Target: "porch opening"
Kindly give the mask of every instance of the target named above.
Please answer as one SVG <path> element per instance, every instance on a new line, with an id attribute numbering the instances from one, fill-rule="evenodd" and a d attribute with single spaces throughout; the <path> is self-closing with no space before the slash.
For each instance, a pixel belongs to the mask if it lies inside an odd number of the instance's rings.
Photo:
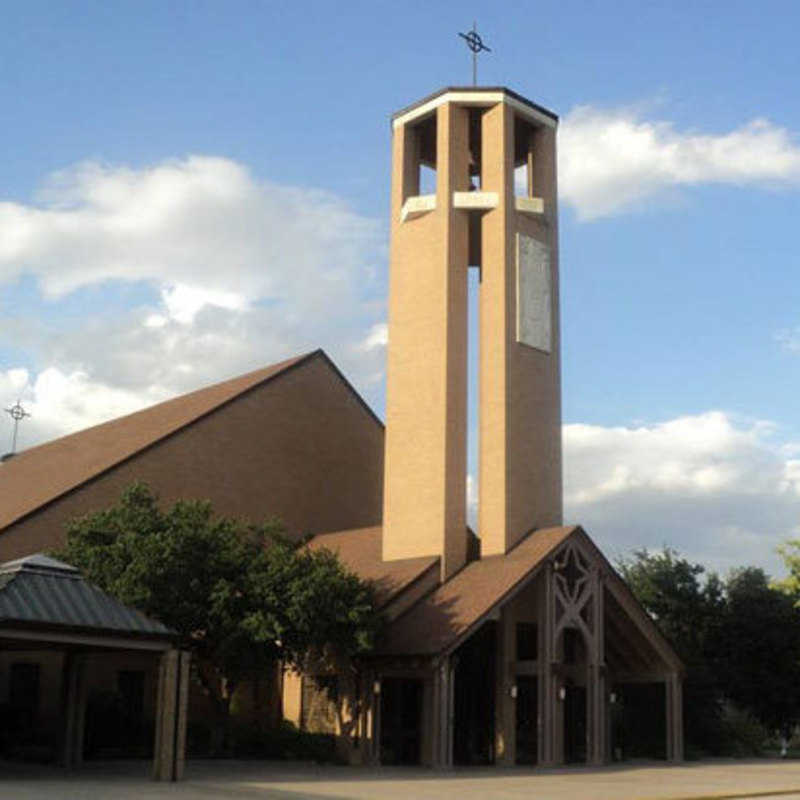
<path id="1" fill-rule="evenodd" d="M 666 705 L 665 686 L 663 682 L 653 683 L 628 683 L 615 685 L 613 691 L 615 702 L 610 706 L 611 740 L 611 755 L 614 762 L 632 758 L 667 759 L 665 732 L 666 728 Z"/>
<path id="2" fill-rule="evenodd" d="M 538 761 L 538 716 L 539 712 L 538 695 L 538 675 L 517 675 L 516 680 L 517 691 L 516 706 L 516 765 L 535 765 Z"/>
<path id="3" fill-rule="evenodd" d="M 586 763 L 588 754 L 588 717 L 587 693 L 588 673 L 588 652 L 585 640 L 580 630 L 572 627 L 567 627 L 562 632 L 558 648 L 563 676 L 559 697 L 562 703 L 563 721 L 563 751 L 565 763 Z"/>
<path id="4" fill-rule="evenodd" d="M 587 757 L 587 690 L 585 685 L 576 685 L 568 681 L 564 687 L 564 759 L 566 763 L 586 763 Z"/>
<path id="5" fill-rule="evenodd" d="M 488 621 L 456 651 L 453 657 L 454 665 L 454 685 L 453 760 L 456 765 L 485 765 L 494 763 L 496 662 L 497 654 L 497 622 Z"/>
<path id="6" fill-rule="evenodd" d="M 421 679 L 386 677 L 381 680 L 380 711 L 380 764 L 385 765 L 419 765 L 421 761 L 423 684 Z"/>

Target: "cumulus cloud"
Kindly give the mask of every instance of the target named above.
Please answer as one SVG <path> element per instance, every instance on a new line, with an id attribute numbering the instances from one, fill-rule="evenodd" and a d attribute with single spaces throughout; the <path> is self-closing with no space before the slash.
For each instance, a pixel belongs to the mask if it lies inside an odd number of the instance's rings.
<path id="1" fill-rule="evenodd" d="M 171 394 L 164 390 L 131 391 L 92 380 L 86 373 L 78 371 L 65 373 L 54 366 L 41 371 L 34 377 L 25 370 L 15 369 L 0 371 L 0 396 L 8 397 L 17 392 L 23 408 L 31 415 L 20 422 L 17 443 L 19 450 L 77 429 L 138 410 L 143 405 L 155 403 L 168 398 Z M 10 424 L 2 430 L 7 440 L 0 439 L 0 453 L 8 452 L 11 445 L 12 428 Z"/>
<path id="2" fill-rule="evenodd" d="M 719 410 L 644 426 L 632 427 L 607 427 L 576 424 L 564 426 L 566 516 L 570 522 L 581 522 L 610 554 L 629 554 L 634 548 L 672 545 L 688 556 L 723 572 L 732 567 L 755 562 L 776 574 L 782 569 L 774 549 L 781 541 L 800 532 L 800 462 L 792 448 L 778 443 L 774 426 L 762 421 L 739 421 Z"/>
<path id="3" fill-rule="evenodd" d="M 23 274 L 34 275 L 47 296 L 58 297 L 78 288 L 114 279 L 152 282 L 166 293 L 166 298 L 180 314 L 200 303 L 240 308 L 259 298 L 281 303 L 302 286 L 307 301 L 329 310 L 331 301 L 341 299 L 353 278 L 353 269 L 369 269 L 383 240 L 380 224 L 353 212 L 341 199 L 327 192 L 288 187 L 255 180 L 244 166 L 226 158 L 192 156 L 138 170 L 87 162 L 51 176 L 34 205 L 0 202 L 0 280 L 9 281 Z"/>
<path id="4" fill-rule="evenodd" d="M 79 411 L 62 414 L 61 433 L 168 396 L 291 356 L 324 345 L 357 384 L 372 385 L 382 377 L 383 352 L 379 345 L 384 292 L 385 234 L 383 223 L 359 214 L 333 193 L 257 181 L 244 166 L 228 159 L 193 155 L 138 170 L 87 162 L 51 176 L 33 204 L 0 202 L 0 288 L 12 293 L 19 280 L 33 280 L 42 298 L 41 317 L 13 316 L 13 293 L 3 323 L 16 348 L 29 354 L 28 362 L 5 364 L 6 368 L 29 368 L 34 391 L 49 366 L 66 380 L 71 390 L 63 398 L 85 392 Z M 102 308 L 103 290 L 120 285 L 145 286 L 148 299 L 119 309 Z M 49 316 L 62 302 L 95 291 L 84 314 L 50 329 Z"/>
<path id="5" fill-rule="evenodd" d="M 579 105 L 563 118 L 559 133 L 559 185 L 561 199 L 575 208 L 580 219 L 589 220 L 635 209 L 644 203 L 676 189 L 704 184 L 773 187 L 800 185 L 800 147 L 791 132 L 764 119 L 753 119 L 728 132 L 714 134 L 679 130 L 669 121 L 646 120 L 637 109 L 604 109 Z"/>
<path id="6" fill-rule="evenodd" d="M 385 348 L 388 343 L 388 323 L 382 322 L 372 326 L 366 337 L 359 345 L 359 349 L 366 352 L 380 348 Z"/>

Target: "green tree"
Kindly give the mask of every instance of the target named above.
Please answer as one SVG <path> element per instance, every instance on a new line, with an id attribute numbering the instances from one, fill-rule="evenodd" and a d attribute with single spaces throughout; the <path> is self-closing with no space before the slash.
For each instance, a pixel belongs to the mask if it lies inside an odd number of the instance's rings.
<path id="1" fill-rule="evenodd" d="M 227 737 L 231 698 L 242 681 L 284 662 L 302 669 L 310 663 L 341 666 L 370 650 L 380 625 L 371 587 L 344 569 L 332 553 L 297 547 L 284 536 L 282 527 L 275 519 L 259 526 L 215 515 L 208 501 L 180 501 L 163 511 L 153 491 L 144 484 L 133 484 L 113 507 L 70 521 L 65 548 L 54 555 L 81 569 L 86 578 L 123 602 L 132 605 L 180 633 L 184 646 L 192 650 L 196 676 L 217 712 L 216 749 L 222 748 Z"/>
<path id="2" fill-rule="evenodd" d="M 722 719 L 723 693 L 710 654 L 715 633 L 722 620 L 725 603 L 722 583 L 714 572 L 703 579 L 706 570 L 701 564 L 691 563 L 669 547 L 652 554 L 645 549 L 635 551 L 631 558 L 619 560 L 617 566 L 635 595 L 676 649 L 687 670 L 684 686 L 684 716 L 687 745 L 695 750 L 717 753 L 723 748 Z"/>
<path id="3" fill-rule="evenodd" d="M 703 658 L 709 632 L 718 622 L 719 614 L 724 606 L 723 587 L 717 575 L 711 572 L 703 582 L 705 567 L 682 558 L 671 548 L 665 547 L 660 553 L 651 553 L 645 549 L 635 551 L 632 558 L 618 561 L 618 568 L 635 595 L 671 642 L 683 659 Z"/>
<path id="4" fill-rule="evenodd" d="M 768 577 L 761 568 L 749 567 L 733 571 L 727 579 L 725 586 L 726 603 L 724 616 L 711 641 L 713 656 L 723 691 L 738 707 L 746 709 L 770 731 L 785 733 L 800 720 L 800 612 L 791 597 L 770 586 Z"/>
<path id="5" fill-rule="evenodd" d="M 787 577 L 781 580 L 772 582 L 772 587 L 777 589 L 788 596 L 792 597 L 796 604 L 800 606 L 800 539 L 794 539 L 785 542 L 777 548 L 778 552 L 781 557 L 788 572 Z"/>

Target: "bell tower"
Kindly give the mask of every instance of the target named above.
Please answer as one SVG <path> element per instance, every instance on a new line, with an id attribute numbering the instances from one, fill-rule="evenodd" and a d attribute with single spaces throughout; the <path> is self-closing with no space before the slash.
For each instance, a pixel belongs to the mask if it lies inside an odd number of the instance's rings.
<path id="1" fill-rule="evenodd" d="M 466 514 L 468 268 L 479 268 L 479 528 L 482 556 L 505 553 L 530 530 L 562 522 L 557 200 L 555 140 L 557 117 L 505 88 L 447 88 L 397 113 L 392 120 L 393 133 L 387 419 L 382 557 L 387 560 L 435 554 L 442 557 L 442 579 L 447 579 L 464 565 L 467 553 Z"/>

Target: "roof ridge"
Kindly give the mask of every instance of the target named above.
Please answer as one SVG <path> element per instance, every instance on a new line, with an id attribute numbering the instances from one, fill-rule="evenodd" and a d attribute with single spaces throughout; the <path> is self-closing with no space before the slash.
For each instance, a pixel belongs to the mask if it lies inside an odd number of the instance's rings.
<path id="1" fill-rule="evenodd" d="M 31 573 L 56 574 L 65 577 L 69 576 L 82 578 L 80 571 L 76 567 L 40 552 L 29 555 L 0 564 L 0 574 L 9 574 L 23 572 Z"/>
<path id="2" fill-rule="evenodd" d="M 546 559 L 560 546 L 583 528 L 573 525 L 557 525 L 533 530 L 506 553 L 483 557 L 467 564 L 446 581 L 442 582 L 418 599 L 393 621 L 389 627 L 398 630 L 404 625 L 408 627 L 407 621 L 416 613 L 424 612 L 425 604 L 432 602 L 432 598 L 439 592 L 448 593 L 454 585 L 495 567 L 508 559 L 508 564 L 512 566 L 520 563 L 520 559 L 513 558 L 520 549 L 520 545 L 529 544 L 538 539 L 538 544 L 549 537 L 536 537 L 537 533 L 546 533 L 554 539 L 531 559 L 529 555 L 526 561 L 531 561 L 521 572 L 504 580 L 502 588 L 491 597 L 481 597 L 469 613 L 471 619 L 462 630 L 449 632 L 450 639 L 449 643 L 444 643 L 437 652 L 443 652 L 454 647 L 474 632 L 474 626 L 496 607 L 503 604 L 510 595 L 537 573 Z M 390 643 L 389 653 L 394 652 L 394 645 Z M 387 638 L 392 639 L 392 633 L 387 630 Z"/>
<path id="3" fill-rule="evenodd" d="M 133 412 L 58 438 L 21 452 L 0 467 L 0 491 L 6 477 L 17 472 L 34 459 L 46 456 L 51 449 L 76 447 L 81 440 L 92 437 L 106 438 L 118 428 L 127 433 L 129 442 L 119 436 L 114 440 L 119 443 L 118 450 L 85 465 L 74 479 L 64 481 L 45 497 L 22 508 L 11 510 L 6 518 L 0 517 L 0 532 L 46 506 L 85 483 L 96 478 L 212 414 L 251 391 L 320 356 L 329 364 L 331 359 L 319 348 L 295 357 L 180 395 Z M 137 436 L 130 437 L 130 429 L 135 429 L 138 423 L 144 423 L 144 429 Z M 159 412 L 167 418 L 159 421 Z M 154 430 L 148 431 L 148 423 Z"/>
<path id="4" fill-rule="evenodd" d="M 263 379 L 246 387 L 229 398 L 222 400 L 206 412 L 198 412 L 197 416 L 187 421 L 171 432 L 173 433 L 198 419 L 205 413 L 209 413 L 224 404 L 268 380 L 282 374 L 285 370 L 298 365 L 311 357 L 324 352 L 320 348 L 280 362 L 197 388 L 185 393 L 176 395 L 136 410 L 52 439 L 16 453 L 15 458 L 24 457 L 57 443 L 127 420 L 145 415 L 171 404 L 177 404 L 190 398 L 195 398 L 203 393 L 221 389 L 227 385 L 253 377 L 258 373 L 266 373 L 272 369 L 279 368 L 277 372 L 266 374 Z"/>

